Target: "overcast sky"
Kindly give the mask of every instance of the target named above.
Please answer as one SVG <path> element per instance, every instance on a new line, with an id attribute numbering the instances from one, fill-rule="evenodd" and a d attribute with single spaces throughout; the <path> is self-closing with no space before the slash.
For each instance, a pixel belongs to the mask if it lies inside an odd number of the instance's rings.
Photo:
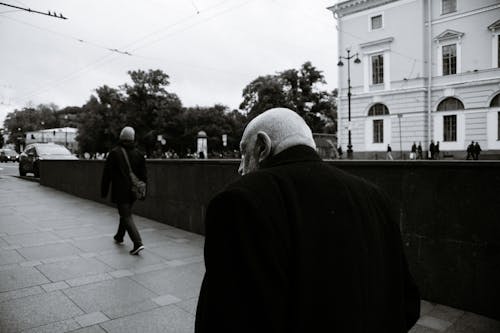
<path id="1" fill-rule="evenodd" d="M 116 87 L 128 81 L 127 71 L 137 69 L 161 69 L 170 76 L 171 85 L 167 89 L 179 96 L 184 106 L 209 106 L 219 103 L 238 109 L 243 88 L 256 77 L 292 68 L 298 68 L 307 60 L 323 72 L 327 81 L 326 89 L 331 90 L 336 87 L 336 74 L 337 50 L 335 22 L 332 13 L 325 8 L 333 5 L 337 0 L 84 0 L 4 0 L 5 3 L 37 10 L 61 13 L 69 20 L 57 19 L 0 6 L 0 128 L 7 113 L 30 104 L 54 103 L 60 107 L 83 105 L 98 86 L 105 85 Z"/>

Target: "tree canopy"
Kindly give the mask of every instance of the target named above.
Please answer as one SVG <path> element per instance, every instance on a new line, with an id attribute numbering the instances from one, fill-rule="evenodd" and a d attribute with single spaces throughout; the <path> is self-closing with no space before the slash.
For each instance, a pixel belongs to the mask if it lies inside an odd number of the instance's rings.
<path id="1" fill-rule="evenodd" d="M 321 71 L 317 70 L 309 61 L 302 65 L 300 69 L 289 69 L 273 75 L 260 76 L 251 82 L 244 88 L 242 93 L 243 101 L 240 106 L 241 109 L 246 111 L 250 120 L 269 108 L 278 107 L 285 107 L 293 110 L 303 117 L 314 132 L 322 132 L 333 133 L 336 129 L 336 105 L 335 103 L 336 91 L 330 92 L 319 89 L 319 86 L 326 84 L 324 77 Z"/>

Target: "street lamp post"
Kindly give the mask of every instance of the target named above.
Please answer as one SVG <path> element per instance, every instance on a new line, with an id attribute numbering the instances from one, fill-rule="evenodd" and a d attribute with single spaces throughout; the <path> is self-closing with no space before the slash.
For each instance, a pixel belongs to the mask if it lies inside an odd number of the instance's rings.
<path id="1" fill-rule="evenodd" d="M 64 116 L 65 122 L 65 147 L 67 148 L 68 145 L 67 140 L 67 128 L 68 130 L 67 125 L 68 115 L 66 115 Z"/>
<path id="2" fill-rule="evenodd" d="M 399 113 L 398 115 L 399 125 L 400 147 L 400 159 L 404 159 L 404 157 L 402 145 L 402 140 L 401 123 L 401 119 L 403 116 L 403 114 Z"/>
<path id="3" fill-rule="evenodd" d="M 42 133 L 42 143 L 44 143 L 44 125 L 45 125 L 44 121 L 41 121 L 42 131 L 41 129 Z"/>
<path id="4" fill-rule="evenodd" d="M 22 152 L 23 150 L 21 146 L 21 132 L 22 128 L 18 127 L 17 140 L 17 141 L 19 148 L 19 152 Z"/>
<path id="5" fill-rule="evenodd" d="M 337 65 L 342 68 L 343 64 L 342 59 L 347 60 L 348 76 L 348 95 L 347 93 L 348 99 L 348 136 L 347 155 L 347 159 L 353 159 L 353 153 L 351 137 L 351 94 L 350 71 L 350 60 L 355 57 L 354 63 L 358 64 L 362 61 L 358 58 L 358 53 L 350 55 L 350 49 L 347 49 L 347 57 L 339 56 L 339 61 Z"/>

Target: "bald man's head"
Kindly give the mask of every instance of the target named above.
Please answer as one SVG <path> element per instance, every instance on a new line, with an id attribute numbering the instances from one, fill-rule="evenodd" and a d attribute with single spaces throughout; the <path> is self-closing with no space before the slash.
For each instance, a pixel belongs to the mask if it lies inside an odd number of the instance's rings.
<path id="1" fill-rule="evenodd" d="M 311 130 L 302 118 L 295 112 L 289 109 L 283 108 L 275 108 L 266 111 L 255 118 L 247 125 L 243 134 L 240 144 L 240 148 L 242 155 L 242 160 L 239 169 L 240 174 L 245 174 L 257 170 L 262 161 L 271 156 L 275 155 L 288 148 L 298 145 L 305 145 L 316 149 Z"/>

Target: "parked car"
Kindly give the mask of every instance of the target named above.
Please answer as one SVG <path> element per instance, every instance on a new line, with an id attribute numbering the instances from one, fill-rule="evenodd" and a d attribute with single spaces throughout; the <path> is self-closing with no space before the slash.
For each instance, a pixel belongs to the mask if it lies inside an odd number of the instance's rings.
<path id="1" fill-rule="evenodd" d="M 19 158 L 19 175 L 24 176 L 28 173 L 33 173 L 36 178 L 40 177 L 40 170 L 39 166 L 40 160 L 77 160 L 77 158 L 64 146 L 52 143 L 34 143 L 27 146 L 21 154 Z"/>
<path id="2" fill-rule="evenodd" d="M 5 149 L 0 149 L 0 162 L 8 162 L 10 161 L 14 162 L 18 161 L 19 157 L 18 153 L 12 149 L 4 148 Z"/>

